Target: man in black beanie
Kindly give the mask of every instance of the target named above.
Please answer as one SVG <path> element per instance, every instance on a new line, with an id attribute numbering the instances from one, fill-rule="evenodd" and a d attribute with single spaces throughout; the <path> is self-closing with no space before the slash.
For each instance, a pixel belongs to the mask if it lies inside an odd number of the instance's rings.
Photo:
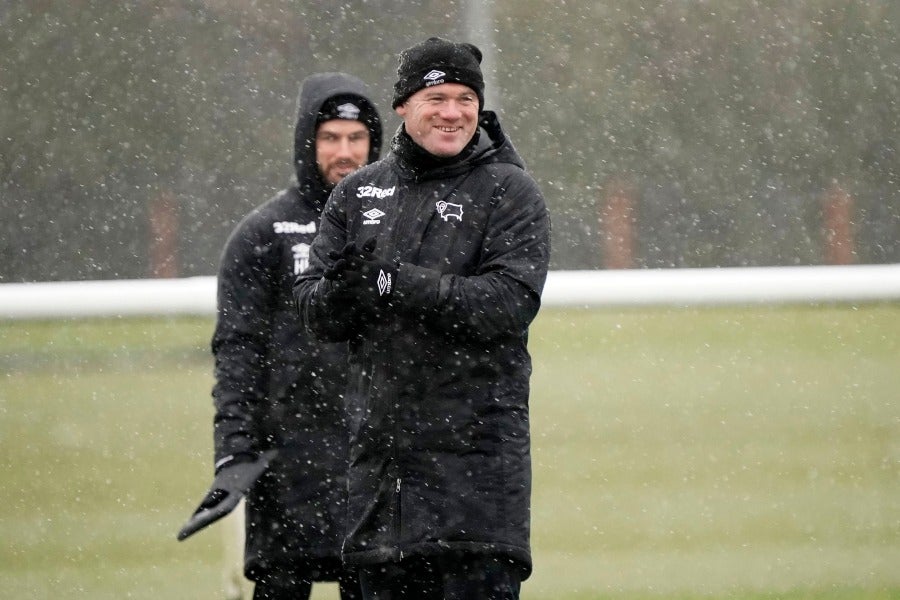
<path id="1" fill-rule="evenodd" d="M 312 338 L 298 323 L 291 289 L 295 279 L 308 265 L 310 245 L 318 230 L 319 218 L 331 189 L 344 177 L 380 156 L 381 121 L 362 81 L 345 73 L 320 73 L 307 77 L 300 87 L 293 153 L 296 182 L 252 211 L 236 226 L 224 248 L 218 278 L 218 316 L 212 342 L 215 365 L 214 406 L 215 478 L 209 492 L 177 537 L 182 540 L 232 511 L 246 493 L 246 541 L 243 572 L 255 582 L 254 600 L 301 600 L 309 598 L 313 581 L 338 581 L 342 600 L 356 600 L 361 596 L 356 571 L 343 569 L 340 550 L 345 530 L 348 427 L 343 397 L 346 380 L 346 346 L 322 343 Z"/>
<path id="2" fill-rule="evenodd" d="M 529 538 L 531 476 L 528 398 L 531 363 L 526 344 L 528 326 L 537 313 L 549 263 L 549 218 L 541 192 L 501 128 L 495 113 L 484 110 L 481 52 L 473 45 L 432 38 L 401 52 L 392 105 L 404 121 L 392 140 L 389 156 L 342 179 L 331 194 L 310 257 L 310 268 L 297 279 L 294 289 L 301 320 L 320 340 L 349 341 L 348 403 L 351 423 L 348 528 L 342 551 L 346 564 L 358 566 L 365 599 L 516 599 L 532 567 Z"/>

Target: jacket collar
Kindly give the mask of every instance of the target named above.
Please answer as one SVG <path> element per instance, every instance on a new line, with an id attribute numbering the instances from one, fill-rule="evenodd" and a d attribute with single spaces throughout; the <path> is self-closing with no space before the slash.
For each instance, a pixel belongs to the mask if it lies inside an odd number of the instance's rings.
<path id="1" fill-rule="evenodd" d="M 473 138 L 460 154 L 447 158 L 436 157 L 426 151 L 412 140 L 401 124 L 391 141 L 391 152 L 395 157 L 402 174 L 409 178 L 419 180 L 449 177 L 464 173 L 476 165 L 492 162 L 509 162 L 524 168 L 524 165 L 505 135 L 494 112 L 484 110 L 479 117 L 479 129 Z"/>

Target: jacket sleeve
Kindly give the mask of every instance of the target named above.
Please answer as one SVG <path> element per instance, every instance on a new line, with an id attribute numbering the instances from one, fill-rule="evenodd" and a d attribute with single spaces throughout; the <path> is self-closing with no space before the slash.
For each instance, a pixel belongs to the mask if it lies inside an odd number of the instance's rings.
<path id="1" fill-rule="evenodd" d="M 252 215 L 238 226 L 227 241 L 220 264 L 217 292 L 217 320 L 212 341 L 215 383 L 213 389 L 215 459 L 217 463 L 227 456 L 245 452 L 257 452 L 261 450 L 253 415 L 255 409 L 264 398 L 266 381 L 265 368 L 267 341 L 270 334 L 273 310 L 272 295 L 274 283 L 266 264 L 274 249 L 250 226 Z"/>
<path id="2" fill-rule="evenodd" d="M 550 246 L 550 220 L 543 198 L 534 180 L 523 171 L 495 189 L 491 201 L 493 206 L 481 248 L 481 260 L 473 276 L 448 274 L 406 263 L 400 265 L 396 290 L 400 312 L 408 317 L 412 315 L 425 320 L 432 327 L 451 335 L 462 334 L 479 339 L 492 339 L 509 335 L 522 335 L 540 308 L 540 299 L 548 270 Z"/>
<path id="3" fill-rule="evenodd" d="M 309 267 L 296 278 L 293 288 L 293 294 L 298 311 L 300 320 L 308 331 L 318 340 L 328 342 L 347 341 L 351 336 L 356 320 L 356 315 L 329 305 L 328 296 L 332 283 L 323 277 L 324 271 L 334 262 L 327 256 L 331 251 L 340 252 L 346 243 L 347 237 L 347 221 L 345 211 L 345 188 L 341 182 L 337 185 L 331 194 L 322 213 L 319 231 L 311 246 Z"/>

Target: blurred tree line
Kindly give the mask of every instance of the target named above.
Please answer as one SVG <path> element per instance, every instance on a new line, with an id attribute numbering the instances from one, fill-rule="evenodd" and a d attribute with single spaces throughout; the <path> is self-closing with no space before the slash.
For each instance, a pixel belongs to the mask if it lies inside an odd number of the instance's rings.
<path id="1" fill-rule="evenodd" d="M 241 216 L 289 183 L 297 85 L 305 75 L 324 70 L 346 70 L 368 81 L 391 134 L 399 122 L 389 107 L 398 51 L 430 35 L 477 41 L 486 33 L 491 41 L 485 69 L 502 122 L 543 189 L 554 220 L 553 268 L 596 268 L 604 263 L 598 205 L 606 189 L 625 185 L 635 199 L 635 267 L 653 267 L 817 264 L 823 262 L 822 200 L 835 185 L 850 194 L 857 262 L 900 262 L 900 189 L 896 149 L 900 107 L 900 4 L 891 0 L 774 0 L 566 2 L 499 0 L 477 4 L 463 0 L 361 0 L 338 3 L 278 0 L 159 0 L 108 2 L 97 0 L 0 1 L 0 282 L 144 277 L 150 273 L 151 207 L 161 198 L 173 198 L 177 209 L 177 270 L 180 275 L 213 275 L 224 239 Z"/>

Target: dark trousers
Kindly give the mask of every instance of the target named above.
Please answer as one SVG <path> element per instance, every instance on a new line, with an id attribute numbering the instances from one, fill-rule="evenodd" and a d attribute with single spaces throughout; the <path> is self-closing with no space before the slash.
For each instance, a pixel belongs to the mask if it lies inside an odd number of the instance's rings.
<path id="1" fill-rule="evenodd" d="M 270 576 L 263 577 L 255 583 L 253 600 L 309 600 L 314 577 L 301 574 L 292 574 L 284 577 Z M 362 600 L 359 578 L 355 571 L 345 571 L 338 578 L 338 582 L 341 600 Z"/>
<path id="2" fill-rule="evenodd" d="M 521 577 L 519 570 L 506 558 L 475 555 L 452 555 L 448 556 L 414 558 L 403 562 L 367 565 L 360 570 L 359 576 L 364 600 L 519 600 Z"/>

